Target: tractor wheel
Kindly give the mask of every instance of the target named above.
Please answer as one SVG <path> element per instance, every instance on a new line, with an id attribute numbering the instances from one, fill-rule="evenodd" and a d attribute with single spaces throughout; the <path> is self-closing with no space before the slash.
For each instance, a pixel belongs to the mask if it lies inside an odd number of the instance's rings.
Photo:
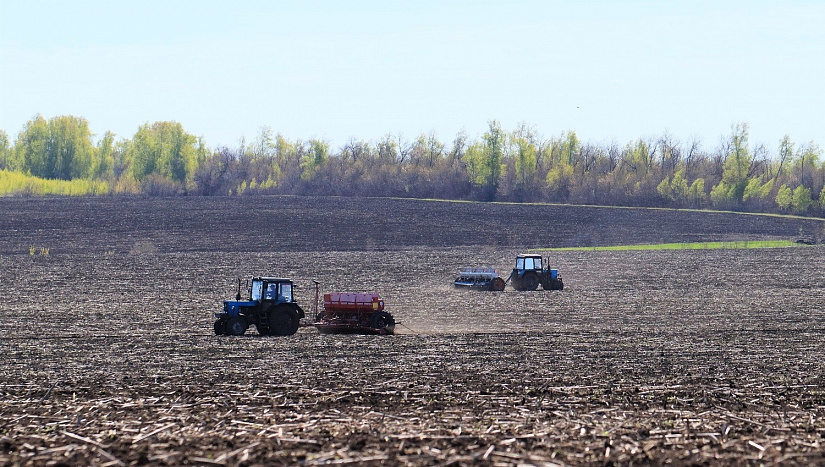
<path id="1" fill-rule="evenodd" d="M 226 320 L 224 319 L 219 319 L 215 321 L 214 325 L 214 329 L 215 335 L 222 335 L 226 334 Z"/>
<path id="2" fill-rule="evenodd" d="M 383 311 L 376 311 L 372 316 L 370 322 L 372 328 L 386 331 L 389 334 L 393 334 L 395 326 L 395 321 L 393 317 L 390 313 Z"/>
<path id="3" fill-rule="evenodd" d="M 539 284 L 539 280 L 538 276 L 534 273 L 530 272 L 525 274 L 522 279 L 522 284 L 523 290 L 531 291 L 535 291 Z"/>
<path id="4" fill-rule="evenodd" d="M 269 330 L 268 326 L 260 324 L 256 324 L 256 328 L 260 336 L 267 336 L 271 334 Z"/>
<path id="5" fill-rule="evenodd" d="M 547 281 L 542 284 L 543 289 L 550 291 L 559 290 L 563 290 L 563 283 L 561 279 L 547 279 Z"/>
<path id="6" fill-rule="evenodd" d="M 506 282 L 500 277 L 496 277 L 491 281 L 490 288 L 493 291 L 503 291 L 505 288 Z"/>
<path id="7" fill-rule="evenodd" d="M 228 320 L 225 327 L 226 333 L 230 335 L 239 336 L 244 335 L 248 327 L 247 321 L 242 318 L 238 317 L 233 317 Z"/>
<path id="8" fill-rule="evenodd" d="M 299 319 L 296 313 L 292 310 L 284 308 L 273 310 L 269 315 L 269 324 L 271 332 L 271 335 L 282 336 L 294 335 L 297 331 L 299 326 Z"/>

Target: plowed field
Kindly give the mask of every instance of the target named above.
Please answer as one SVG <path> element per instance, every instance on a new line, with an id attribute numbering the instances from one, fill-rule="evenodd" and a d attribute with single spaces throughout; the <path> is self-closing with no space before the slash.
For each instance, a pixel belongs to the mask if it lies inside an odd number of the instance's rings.
<path id="1" fill-rule="evenodd" d="M 514 255 L 536 247 L 697 241 L 790 239 L 825 236 L 822 221 L 734 214 L 578 207 L 457 203 L 405 200 L 280 197 L 232 198 L 182 198 L 0 199 L 0 465 L 307 465 L 328 464 L 419 465 L 772 464 L 824 464 L 825 458 L 825 263 L 820 246 L 780 249 L 641 251 L 567 251 L 548 254 L 566 281 L 563 292 L 478 292 L 451 288 L 458 268 L 471 265 L 510 268 Z M 212 335 L 213 313 L 235 293 L 236 278 L 255 274 L 292 277 L 299 302 L 309 311 L 317 279 L 324 291 L 379 291 L 399 324 L 394 337 L 320 335 L 309 325 L 290 338 Z"/>

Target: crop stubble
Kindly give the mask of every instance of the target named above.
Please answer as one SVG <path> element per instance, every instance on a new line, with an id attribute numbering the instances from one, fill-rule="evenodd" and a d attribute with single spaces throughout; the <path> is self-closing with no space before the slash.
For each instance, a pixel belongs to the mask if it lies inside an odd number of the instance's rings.
<path id="1" fill-rule="evenodd" d="M 458 267 L 477 264 L 506 268 L 523 248 L 638 242 L 792 238 L 798 234 L 817 235 L 820 222 L 719 214 L 325 198 L 0 200 L 6 218 L 0 220 L 0 351 L 4 356 L 0 382 L 0 464 L 271 464 L 284 463 L 463 464 L 737 463 L 822 463 L 825 408 L 822 359 L 825 354 L 825 292 L 820 248 L 756 250 L 612 252 L 580 251 L 551 254 L 565 279 L 565 292 L 483 293 L 450 288 Z M 379 291 L 402 326 L 394 337 L 320 336 L 308 326 L 289 338 L 211 336 L 212 313 L 234 293 L 235 278 L 255 273 L 294 277 L 300 302 L 310 311 L 313 278 L 326 290 Z M 29 245 L 49 247 L 49 255 L 29 255 Z"/>

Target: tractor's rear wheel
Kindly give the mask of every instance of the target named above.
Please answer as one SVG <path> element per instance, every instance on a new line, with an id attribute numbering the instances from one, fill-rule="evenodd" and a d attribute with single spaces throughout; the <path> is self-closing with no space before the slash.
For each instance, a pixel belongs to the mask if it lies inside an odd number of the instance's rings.
<path id="1" fill-rule="evenodd" d="M 297 314 L 293 310 L 284 308 L 273 310 L 269 315 L 269 326 L 272 335 L 281 336 L 287 336 L 295 334 L 297 332 L 299 325 L 299 319 Z"/>
<path id="2" fill-rule="evenodd" d="M 226 320 L 224 319 L 219 319 L 215 321 L 214 326 L 214 331 L 216 335 L 222 335 L 226 334 Z"/>
<path id="3" fill-rule="evenodd" d="M 540 282 L 538 276 L 534 273 L 530 272 L 525 274 L 522 279 L 522 286 L 523 290 L 532 291 L 536 290 Z"/>
<path id="4" fill-rule="evenodd" d="M 504 279 L 500 277 L 497 277 L 493 278 L 490 285 L 490 289 L 493 291 L 502 291 L 505 289 L 506 283 Z"/>
<path id="5" fill-rule="evenodd" d="M 246 320 L 240 317 L 233 317 L 228 320 L 226 324 L 226 330 L 229 335 L 241 336 L 245 333 L 248 327 Z"/>

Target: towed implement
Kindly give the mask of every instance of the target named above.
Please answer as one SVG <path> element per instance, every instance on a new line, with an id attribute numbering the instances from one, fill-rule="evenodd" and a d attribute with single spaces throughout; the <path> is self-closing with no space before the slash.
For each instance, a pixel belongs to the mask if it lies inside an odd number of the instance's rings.
<path id="1" fill-rule="evenodd" d="M 321 334 L 357 334 L 390 335 L 394 334 L 395 321 L 392 315 L 384 310 L 384 302 L 377 293 L 326 293 L 323 297 L 323 309 L 317 313 L 314 325 Z"/>
<path id="2" fill-rule="evenodd" d="M 459 276 L 454 282 L 454 287 L 462 287 L 494 291 L 503 291 L 506 285 L 506 281 L 501 277 L 496 269 L 490 268 L 481 268 L 465 267 L 460 270 Z"/>

